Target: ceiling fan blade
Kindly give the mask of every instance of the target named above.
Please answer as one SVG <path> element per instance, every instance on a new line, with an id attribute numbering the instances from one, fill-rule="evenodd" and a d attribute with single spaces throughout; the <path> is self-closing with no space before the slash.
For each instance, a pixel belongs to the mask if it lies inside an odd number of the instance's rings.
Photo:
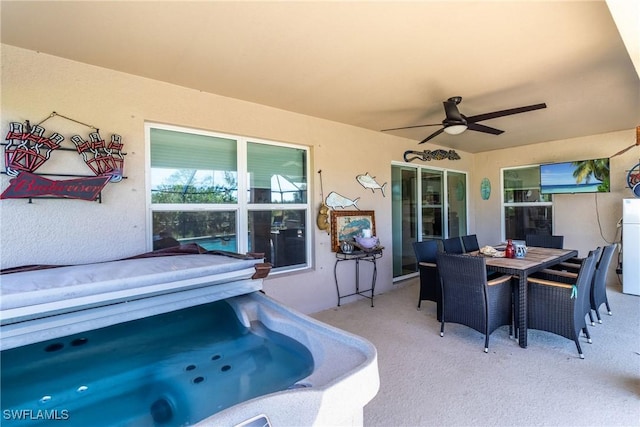
<path id="1" fill-rule="evenodd" d="M 472 116 L 466 118 L 468 123 L 473 123 L 486 120 L 517 114 L 531 111 L 546 108 L 546 103 L 539 103 L 541 104 L 536 104 L 522 107 L 503 110 Z"/>
<path id="2" fill-rule="evenodd" d="M 400 130 L 407 129 L 424 127 L 435 126 L 442 126 L 441 122 L 437 124 L 428 124 L 411 126 L 394 128 L 386 129 L 381 130 L 381 132 L 391 131 L 396 130 Z"/>
<path id="3" fill-rule="evenodd" d="M 497 135 L 504 133 L 504 131 L 477 123 L 469 123 L 467 124 L 468 130 L 471 130 L 490 134 Z"/>
<path id="4" fill-rule="evenodd" d="M 444 132 L 444 128 L 442 128 L 430 135 L 426 138 L 422 140 L 419 144 L 422 144 L 432 139 L 440 134 Z"/>

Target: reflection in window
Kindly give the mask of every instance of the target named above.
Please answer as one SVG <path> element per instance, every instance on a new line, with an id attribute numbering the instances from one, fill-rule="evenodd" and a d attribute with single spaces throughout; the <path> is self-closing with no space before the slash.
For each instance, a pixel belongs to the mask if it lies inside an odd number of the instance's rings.
<path id="1" fill-rule="evenodd" d="M 552 206 L 507 206 L 505 209 L 505 234 L 509 239 L 524 240 L 527 234 L 537 234 L 552 235 Z"/>
<path id="2" fill-rule="evenodd" d="M 237 203 L 237 142 L 232 139 L 153 128 L 150 130 L 151 144 L 151 181 L 152 203 Z"/>
<path id="3" fill-rule="evenodd" d="M 525 240 L 526 234 L 552 234 L 553 226 L 552 215 L 553 211 L 552 196 L 547 194 L 540 194 L 540 166 L 527 166 L 518 168 L 503 169 L 503 179 L 504 239 Z"/>
<path id="4" fill-rule="evenodd" d="M 154 250 L 182 244 L 195 243 L 207 250 L 220 250 L 237 252 L 236 225 L 236 211 L 157 211 L 152 214 L 153 230 L 153 244 Z"/>
<path id="5" fill-rule="evenodd" d="M 393 277 L 397 278 L 418 272 L 418 267 L 412 244 L 417 241 L 447 238 L 466 234 L 467 226 L 467 173 L 410 165 L 392 165 L 391 173 L 392 179 L 392 199 Z"/>
<path id="6" fill-rule="evenodd" d="M 307 202 L 307 167 L 306 150 L 281 146 L 276 147 L 269 145 L 250 142 L 247 145 L 247 158 L 249 177 L 249 203 L 261 204 L 278 203 L 294 204 Z"/>
<path id="7" fill-rule="evenodd" d="M 249 228 L 248 235 L 249 245 L 252 252 L 264 253 L 268 261 L 272 263 L 275 268 L 306 264 L 306 237 L 305 210 L 285 210 L 267 211 L 261 210 L 259 211 L 249 211 Z"/>
<path id="8" fill-rule="evenodd" d="M 251 252 L 262 253 L 266 261 L 273 264 L 275 270 L 308 267 L 310 259 L 306 228 L 310 211 L 307 194 L 308 160 L 308 149 L 286 144 L 251 140 L 241 137 L 222 135 L 161 125 L 147 125 L 150 149 L 150 193 L 153 249 L 157 249 L 194 242 L 208 250 L 218 250 L 242 253 Z"/>
<path id="9" fill-rule="evenodd" d="M 462 236 L 467 234 L 467 210 L 466 187 L 466 174 L 455 172 L 447 172 L 448 216 L 448 237 L 455 237 Z"/>
<path id="10" fill-rule="evenodd" d="M 443 205 L 444 201 L 443 192 L 443 171 L 423 169 L 421 174 L 422 178 L 422 240 L 437 238 L 441 239 L 443 236 L 443 231 L 442 227 L 443 223 Z"/>

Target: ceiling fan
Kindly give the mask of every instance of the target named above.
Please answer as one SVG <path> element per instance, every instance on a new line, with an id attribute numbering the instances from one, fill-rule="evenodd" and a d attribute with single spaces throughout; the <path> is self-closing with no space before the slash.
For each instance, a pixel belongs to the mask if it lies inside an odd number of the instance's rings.
<path id="1" fill-rule="evenodd" d="M 497 135 L 502 134 L 504 131 L 477 123 L 482 121 L 531 111 L 546 108 L 546 104 L 543 103 L 503 110 L 482 114 L 467 117 L 459 112 L 457 105 L 462 101 L 462 97 L 456 95 L 443 102 L 446 117 L 441 124 L 429 124 L 386 129 L 380 130 L 383 132 L 404 129 L 433 126 L 444 126 L 418 143 L 420 144 L 425 143 L 443 132 L 453 135 L 459 134 L 468 129 L 470 130 Z"/>

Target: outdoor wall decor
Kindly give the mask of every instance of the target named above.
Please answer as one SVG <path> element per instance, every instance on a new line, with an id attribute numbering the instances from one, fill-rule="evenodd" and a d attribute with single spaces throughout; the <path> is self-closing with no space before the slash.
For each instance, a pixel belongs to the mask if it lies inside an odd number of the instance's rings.
<path id="1" fill-rule="evenodd" d="M 632 191 L 636 197 L 640 197 L 640 162 L 631 168 L 628 172 L 627 177 L 627 185 Z"/>
<path id="2" fill-rule="evenodd" d="M 52 112 L 47 118 L 32 126 L 28 120 L 23 123 L 11 122 L 4 146 L 4 153 L 6 174 L 12 177 L 8 188 L 0 195 L 0 199 L 17 198 L 26 198 L 30 199 L 38 197 L 65 198 L 100 201 L 100 193 L 108 182 L 118 182 L 123 179 L 124 161 L 123 145 L 120 135 L 113 134 L 108 145 L 100 136 L 99 129 L 68 117 Z M 85 163 L 96 176 L 63 173 L 36 173 L 37 169 L 50 159 L 54 150 L 65 151 L 74 151 L 81 155 Z M 40 125 L 52 117 L 60 117 L 93 129 L 89 136 L 89 141 L 84 140 L 80 135 L 73 135 L 70 139 L 76 148 L 61 147 L 64 137 L 55 131 L 48 137 L 44 137 L 45 129 Z M 75 177 L 70 180 L 57 180 L 42 178 L 41 175 Z"/>
<path id="3" fill-rule="evenodd" d="M 485 177 L 485 178 L 482 179 L 480 186 L 481 197 L 483 200 L 487 200 L 490 198 L 491 190 L 491 184 L 489 179 Z"/>
<path id="4" fill-rule="evenodd" d="M 341 241 L 353 241 L 356 236 L 361 237 L 363 229 L 370 229 L 372 237 L 376 235 L 375 224 L 375 215 L 374 211 L 331 211 L 331 249 L 334 253 L 339 251 Z"/>
<path id="5" fill-rule="evenodd" d="M 352 200 L 345 197 L 335 192 L 331 192 L 325 200 L 325 204 L 332 209 L 335 209 L 339 207 L 344 209 L 344 208 L 352 206 L 359 210 L 357 203 L 359 198 Z"/>
<path id="6" fill-rule="evenodd" d="M 404 152 L 404 158 L 405 162 L 410 162 L 417 159 L 424 161 L 438 160 L 442 160 L 446 159 L 451 160 L 461 160 L 460 156 L 453 150 L 448 151 L 441 149 L 435 150 L 429 150 L 419 151 L 409 150 Z M 414 157 L 409 157 L 411 155 Z"/>
<path id="7" fill-rule="evenodd" d="M 317 225 L 319 229 L 325 231 L 329 234 L 330 232 L 329 211 L 329 207 L 324 201 L 323 190 L 322 175 L 322 171 L 319 169 L 318 174 L 320 175 L 321 197 L 322 201 L 320 205 L 319 210 L 317 217 Z"/>
<path id="8" fill-rule="evenodd" d="M 356 180 L 365 188 L 371 189 L 374 194 L 376 189 L 380 189 L 384 198 L 385 196 L 385 190 L 387 183 L 380 185 L 377 181 L 376 183 L 375 177 L 371 176 L 367 171 L 365 174 L 361 174 L 356 176 Z"/>

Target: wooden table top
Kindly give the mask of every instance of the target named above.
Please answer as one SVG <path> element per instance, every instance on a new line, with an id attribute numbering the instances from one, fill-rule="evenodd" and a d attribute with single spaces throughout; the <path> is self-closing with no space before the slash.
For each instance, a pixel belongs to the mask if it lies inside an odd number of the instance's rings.
<path id="1" fill-rule="evenodd" d="M 573 256 L 577 256 L 577 251 L 569 249 L 559 249 L 536 247 L 528 247 L 526 256 L 523 258 L 510 258 L 485 256 L 486 262 L 486 266 L 499 267 L 520 270 L 526 270 L 551 263 L 555 260 L 563 258 L 566 259 Z M 468 254 L 483 256 L 479 251 L 475 251 Z"/>
<path id="2" fill-rule="evenodd" d="M 551 263 L 560 258 L 566 259 L 577 255 L 577 251 L 569 249 L 559 249 L 536 247 L 528 247 L 527 253 L 524 258 L 515 258 L 493 257 L 483 255 L 478 251 L 469 252 L 465 255 L 482 256 L 485 258 L 487 266 L 506 268 L 516 270 L 526 270 Z M 430 266 L 435 266 L 432 263 L 420 262 L 419 265 Z"/>

